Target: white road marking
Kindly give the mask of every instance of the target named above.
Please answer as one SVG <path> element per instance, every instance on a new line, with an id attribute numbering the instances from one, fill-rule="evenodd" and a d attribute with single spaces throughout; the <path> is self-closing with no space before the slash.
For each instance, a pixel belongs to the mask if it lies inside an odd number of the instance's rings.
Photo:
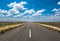
<path id="1" fill-rule="evenodd" d="M 29 38 L 31 38 L 31 29 L 29 29 Z"/>

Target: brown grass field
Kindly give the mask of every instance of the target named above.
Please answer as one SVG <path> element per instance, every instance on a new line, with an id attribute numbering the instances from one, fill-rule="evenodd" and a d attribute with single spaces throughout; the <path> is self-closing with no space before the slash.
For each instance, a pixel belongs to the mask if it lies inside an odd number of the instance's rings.
<path id="1" fill-rule="evenodd" d="M 37 24 L 44 27 L 49 29 L 54 30 L 60 33 L 60 22 L 38 22 Z"/>
<path id="2" fill-rule="evenodd" d="M 11 29 L 15 28 L 24 24 L 23 22 L 0 22 L 0 32 L 4 32 Z"/>
<path id="3" fill-rule="evenodd" d="M 0 28 L 4 26 L 13 25 L 20 24 L 24 22 L 0 22 Z"/>
<path id="4" fill-rule="evenodd" d="M 58 27 L 60 27 L 60 22 L 38 22 L 40 23 L 50 25 Z"/>

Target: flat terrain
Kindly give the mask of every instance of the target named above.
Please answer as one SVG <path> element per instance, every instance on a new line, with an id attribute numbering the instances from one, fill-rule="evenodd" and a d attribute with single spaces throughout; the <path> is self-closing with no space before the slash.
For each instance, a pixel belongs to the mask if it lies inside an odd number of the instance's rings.
<path id="1" fill-rule="evenodd" d="M 19 24 L 23 22 L 18 23 L 20 22 L 0 22 L 0 27 L 12 25 Z"/>
<path id="2" fill-rule="evenodd" d="M 5 32 L 6 33 L 0 33 L 0 41 L 60 41 L 60 33 L 56 32 L 57 31 L 50 30 L 44 27 L 38 25 L 34 23 L 28 23 L 24 24 L 24 25 L 13 29 Z"/>
<path id="3" fill-rule="evenodd" d="M 60 22 L 38 22 L 40 23 L 50 25 L 58 27 L 60 27 Z"/>

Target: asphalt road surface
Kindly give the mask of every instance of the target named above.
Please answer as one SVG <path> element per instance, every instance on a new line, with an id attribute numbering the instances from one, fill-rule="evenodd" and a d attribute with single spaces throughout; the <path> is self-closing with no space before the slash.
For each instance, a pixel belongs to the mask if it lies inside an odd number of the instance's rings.
<path id="1" fill-rule="evenodd" d="M 11 30 L 7 31 L 6 32 L 1 34 L 0 32 L 0 41 L 60 41 L 60 33 L 56 32 L 57 31 L 50 30 L 46 28 L 33 23 L 28 23 L 24 24 L 24 25 Z"/>

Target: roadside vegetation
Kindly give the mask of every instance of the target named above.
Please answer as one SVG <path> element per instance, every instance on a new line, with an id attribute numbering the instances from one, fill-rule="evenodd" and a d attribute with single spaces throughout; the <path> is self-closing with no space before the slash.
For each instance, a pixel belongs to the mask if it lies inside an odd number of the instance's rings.
<path id="1" fill-rule="evenodd" d="M 37 24 L 45 27 L 49 29 L 50 29 L 60 32 L 60 22 L 38 22 Z"/>
<path id="2" fill-rule="evenodd" d="M 15 28 L 24 24 L 23 22 L 0 22 L 0 33 L 4 33 L 4 32 L 9 30 Z"/>
<path id="3" fill-rule="evenodd" d="M 41 22 L 39 23 L 50 25 L 57 27 L 59 27 L 60 29 L 60 22 Z"/>

